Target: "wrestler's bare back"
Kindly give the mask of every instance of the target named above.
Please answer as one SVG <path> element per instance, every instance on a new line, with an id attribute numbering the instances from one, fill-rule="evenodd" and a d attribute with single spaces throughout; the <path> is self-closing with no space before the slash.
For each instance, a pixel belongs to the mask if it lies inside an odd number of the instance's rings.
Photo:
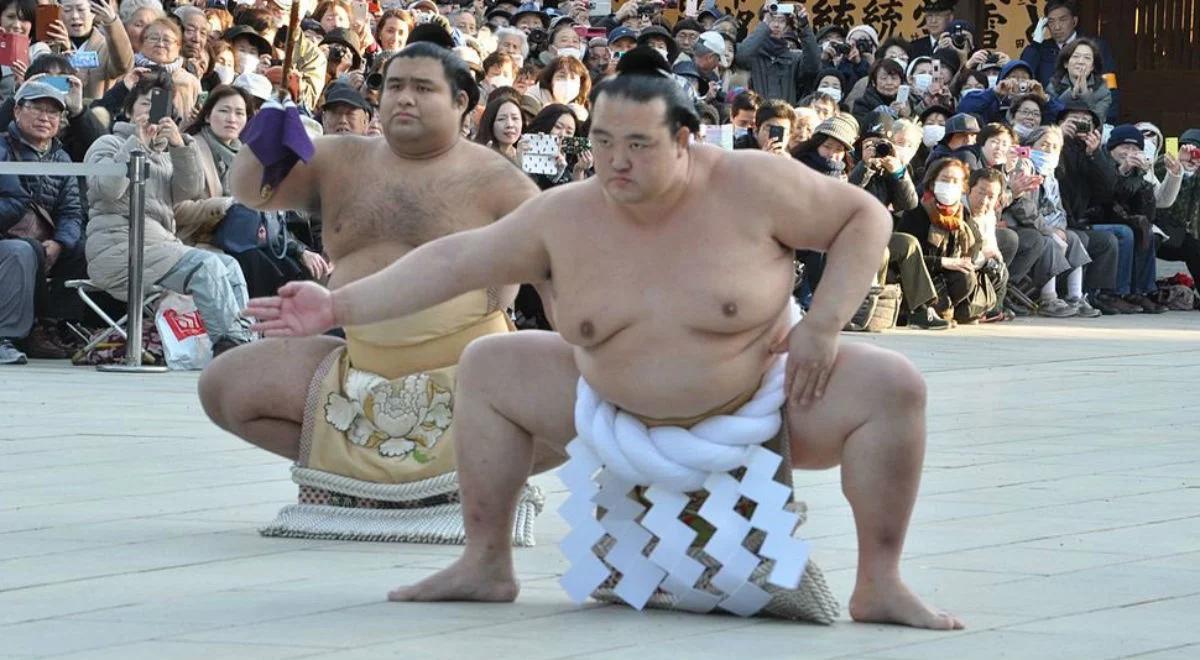
<path id="1" fill-rule="evenodd" d="M 579 371 L 597 391 L 622 408 L 654 418 L 690 417 L 712 410 L 756 388 L 771 357 L 768 348 L 790 329 L 789 303 L 794 279 L 794 253 L 772 236 L 771 205 L 765 200 L 748 199 L 723 151 L 694 147 L 690 190 L 705 190 L 705 195 L 687 195 L 668 215 L 650 226 L 633 221 L 607 197 L 596 180 L 550 192 L 543 207 L 565 216 L 539 219 L 550 260 L 555 328 L 574 348 Z"/>

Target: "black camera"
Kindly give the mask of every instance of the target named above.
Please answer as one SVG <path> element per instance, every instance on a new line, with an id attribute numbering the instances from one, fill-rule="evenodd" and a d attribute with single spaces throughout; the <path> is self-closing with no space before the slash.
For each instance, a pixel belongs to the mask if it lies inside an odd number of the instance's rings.
<path id="1" fill-rule="evenodd" d="M 1076 119 L 1072 121 L 1078 134 L 1084 134 L 1091 133 L 1094 129 L 1092 121 L 1089 119 Z"/>
<path id="2" fill-rule="evenodd" d="M 368 89 L 375 90 L 379 90 L 382 88 L 383 80 L 383 73 L 378 71 L 367 76 L 365 81 Z"/>
<path id="3" fill-rule="evenodd" d="M 868 38 L 863 38 L 855 40 L 854 44 L 861 54 L 870 54 L 875 52 L 876 47 L 873 41 Z"/>
<path id="4" fill-rule="evenodd" d="M 847 43 L 841 42 L 833 42 L 831 46 L 834 52 L 843 56 L 845 56 L 849 54 L 851 50 L 851 45 Z"/>
<path id="5" fill-rule="evenodd" d="M 528 33 L 527 38 L 531 48 L 535 50 L 547 44 L 549 40 L 549 35 L 546 30 L 539 28 L 534 28 Z"/>
<path id="6" fill-rule="evenodd" d="M 877 158 L 882 158 L 896 155 L 892 144 L 887 141 L 880 141 L 875 144 L 874 149 L 874 156 Z"/>
<path id="7" fill-rule="evenodd" d="M 339 44 L 330 44 L 327 57 L 328 62 L 333 63 L 338 63 L 345 59 L 348 53 L 348 49 L 344 46 Z"/>
<path id="8" fill-rule="evenodd" d="M 967 48 L 971 37 L 969 32 L 963 25 L 956 25 L 950 34 L 951 42 L 955 48 L 961 50 Z"/>
<path id="9" fill-rule="evenodd" d="M 989 51 L 986 57 L 985 63 L 990 65 L 999 63 L 999 54 L 993 51 Z"/>

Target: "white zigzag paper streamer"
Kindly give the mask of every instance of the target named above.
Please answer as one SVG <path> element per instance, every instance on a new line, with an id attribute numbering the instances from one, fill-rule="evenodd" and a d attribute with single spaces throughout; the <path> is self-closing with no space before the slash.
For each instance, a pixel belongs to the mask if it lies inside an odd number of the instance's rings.
<path id="1" fill-rule="evenodd" d="M 616 595 L 639 611 L 658 590 L 669 592 L 679 609 L 708 613 L 716 607 L 741 616 L 752 616 L 771 600 L 770 593 L 750 582 L 750 576 L 764 560 L 775 561 L 767 582 L 787 590 L 799 587 L 809 555 L 809 544 L 793 537 L 799 517 L 785 508 L 791 490 L 773 479 L 783 458 L 761 445 L 776 436 L 781 428 L 785 358 L 781 356 L 770 366 L 758 392 L 734 414 L 715 416 L 687 429 L 676 427 L 647 428 L 641 421 L 600 398 L 582 378 L 578 382 L 575 421 L 578 436 L 566 447 L 570 459 L 559 474 L 571 494 L 559 510 L 573 530 L 559 545 L 572 565 L 560 581 L 573 601 L 582 602 L 617 571 Z M 706 566 L 688 554 L 697 533 L 678 519 L 690 500 L 685 494 L 703 489 L 709 493 L 699 512 L 716 530 L 702 550 L 720 565 L 709 581 L 719 594 L 697 586 Z M 755 527 L 766 533 L 758 555 L 748 550 L 742 543 Z M 755 502 L 755 512 L 749 521 L 736 508 L 742 497 Z M 596 546 L 608 536 L 615 542 L 602 560 L 596 556 Z M 648 509 L 630 495 L 636 486 L 648 487 L 643 496 L 652 504 Z M 739 481 L 728 473 L 741 467 L 747 468 Z M 793 306 L 793 323 L 799 320 L 799 309 Z M 653 540 L 656 545 L 647 558 L 645 550 Z M 606 510 L 598 522 L 595 507 Z"/>

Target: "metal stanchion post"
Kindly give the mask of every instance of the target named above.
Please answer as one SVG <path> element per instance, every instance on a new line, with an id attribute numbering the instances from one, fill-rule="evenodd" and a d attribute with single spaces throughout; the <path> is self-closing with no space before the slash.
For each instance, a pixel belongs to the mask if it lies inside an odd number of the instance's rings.
<path id="1" fill-rule="evenodd" d="M 129 163 L 129 184 L 130 213 L 128 277 L 127 337 L 125 363 L 118 365 L 99 365 L 97 370 L 109 372 L 159 373 L 167 371 L 166 366 L 147 366 L 141 364 L 143 339 L 143 271 L 145 232 L 145 185 L 148 174 L 148 162 L 143 151 L 133 151 Z"/>

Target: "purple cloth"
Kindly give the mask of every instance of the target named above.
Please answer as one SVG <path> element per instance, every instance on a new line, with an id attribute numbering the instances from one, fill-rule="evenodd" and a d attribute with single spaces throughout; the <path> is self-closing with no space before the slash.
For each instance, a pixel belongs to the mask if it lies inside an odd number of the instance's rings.
<path id="1" fill-rule="evenodd" d="M 260 193 L 264 199 L 270 197 L 274 190 L 285 178 L 298 161 L 309 162 L 315 153 L 315 148 L 304 127 L 297 107 L 289 101 L 285 107 L 275 101 L 266 102 L 244 129 L 242 137 L 243 145 L 251 150 L 263 165 L 263 174 Z"/>

